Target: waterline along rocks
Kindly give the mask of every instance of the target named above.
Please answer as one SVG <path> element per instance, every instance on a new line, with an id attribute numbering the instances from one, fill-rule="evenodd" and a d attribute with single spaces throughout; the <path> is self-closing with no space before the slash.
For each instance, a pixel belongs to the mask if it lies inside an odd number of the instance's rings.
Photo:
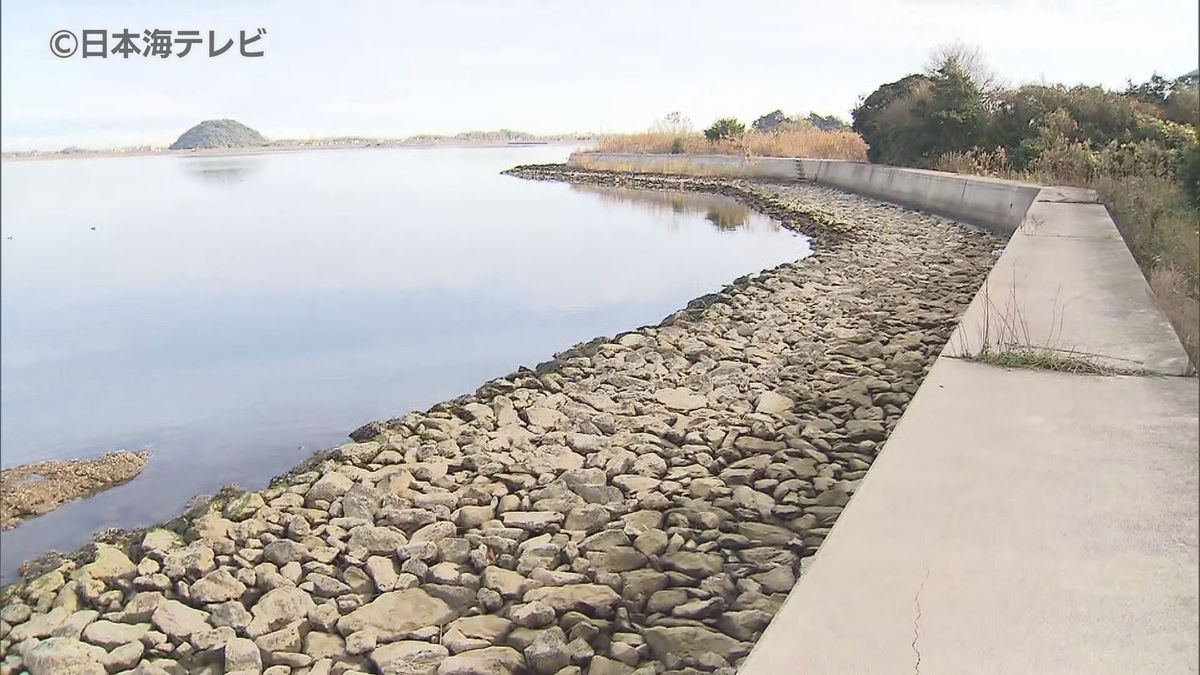
<path id="1" fill-rule="evenodd" d="M 774 614 L 860 482 L 993 261 L 997 238 L 952 222 L 810 185 L 603 173 L 542 166 L 513 169 L 518 177 L 727 194 L 812 237 L 813 256 L 737 280 L 654 326 L 577 346 L 538 366 L 486 383 L 476 393 L 355 431 L 352 442 L 291 472 L 262 492 L 220 497 L 178 520 L 61 564 L 7 589 L 0 627 L 3 673 L 203 672 L 440 674 L 733 672 Z"/>
<path id="2" fill-rule="evenodd" d="M 69 501 L 88 496 L 131 480 L 141 473 L 149 457 L 148 451 L 133 452 L 123 450 L 107 453 L 97 458 L 65 460 L 49 460 L 27 464 L 0 471 L 0 530 L 6 530 L 16 526 L 25 519 L 46 513 Z"/>

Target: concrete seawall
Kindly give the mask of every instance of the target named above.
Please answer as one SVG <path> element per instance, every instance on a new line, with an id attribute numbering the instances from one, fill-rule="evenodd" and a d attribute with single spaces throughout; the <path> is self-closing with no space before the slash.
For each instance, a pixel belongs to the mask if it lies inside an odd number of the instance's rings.
<path id="1" fill-rule="evenodd" d="M 901 168 L 851 161 L 761 157 L 719 156 L 642 155 L 619 153 L 575 153 L 569 163 L 580 168 L 620 170 L 714 176 L 724 176 L 809 181 L 981 226 L 999 234 L 1007 235 L 1016 230 L 1041 188 L 1035 185 L 1003 180 L 967 177 L 940 172 Z"/>
<path id="2" fill-rule="evenodd" d="M 849 162 L 779 159 L 639 157 L 588 154 L 572 158 L 580 167 L 659 171 L 809 180 L 984 226 L 1013 236 L 847 508 L 740 670 L 742 674 L 813 673 L 1196 673 L 1200 644 L 1198 536 L 1200 392 L 1186 357 L 1111 219 L 1092 193 Z M 968 360 L 983 348 L 1015 343 L 1063 354 L 1139 375 L 1100 376 L 996 367 Z"/>

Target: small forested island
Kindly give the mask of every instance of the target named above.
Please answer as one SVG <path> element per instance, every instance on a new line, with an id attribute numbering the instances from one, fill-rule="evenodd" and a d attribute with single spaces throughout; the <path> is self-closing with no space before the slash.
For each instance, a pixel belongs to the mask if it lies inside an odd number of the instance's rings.
<path id="1" fill-rule="evenodd" d="M 173 150 L 190 149 L 239 148 L 268 145 L 269 141 L 257 131 L 232 119 L 205 120 L 185 131 L 169 148 Z"/>

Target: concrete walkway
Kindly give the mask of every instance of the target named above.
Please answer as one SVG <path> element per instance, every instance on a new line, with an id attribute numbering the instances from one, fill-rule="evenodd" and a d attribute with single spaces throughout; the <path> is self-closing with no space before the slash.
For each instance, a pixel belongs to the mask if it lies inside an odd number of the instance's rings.
<path id="1" fill-rule="evenodd" d="M 1104 209 L 1076 191 L 1043 190 L 944 352 L 931 371 L 860 488 L 740 672 L 748 675 L 875 673 L 1195 673 L 1200 652 L 1200 567 L 1198 563 L 1200 411 L 1200 383 L 1189 372 L 1185 355 Z M 1167 376 L 1096 376 L 998 368 L 955 358 L 978 348 L 981 326 L 1021 308 L 1025 343 L 1083 353 L 1111 366 L 1154 370 Z"/>
<path id="2" fill-rule="evenodd" d="M 1143 369 L 1162 374 L 1181 375 L 1191 373 L 1190 363 L 1172 327 L 1154 304 L 1151 292 L 1140 270 L 1106 210 L 1091 190 L 1056 188 L 1043 190 L 1026 214 L 1025 222 L 1012 236 L 979 295 L 966 312 L 946 351 L 953 356 L 976 354 L 985 342 L 1016 341 L 1024 345 L 1076 355 L 1119 369 Z"/>

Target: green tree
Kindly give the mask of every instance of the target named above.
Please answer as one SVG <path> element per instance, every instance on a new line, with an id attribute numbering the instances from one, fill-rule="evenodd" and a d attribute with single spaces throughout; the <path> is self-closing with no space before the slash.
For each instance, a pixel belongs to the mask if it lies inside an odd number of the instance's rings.
<path id="1" fill-rule="evenodd" d="M 1184 193 L 1189 203 L 1196 208 L 1200 208 L 1200 144 L 1194 143 L 1183 150 L 1180 157 L 1178 169 L 1179 177 Z"/>
<path id="2" fill-rule="evenodd" d="M 1048 119 L 1068 117 L 1074 123 L 1069 130 L 1060 129 L 1066 142 L 1085 143 L 1098 148 L 1117 142 L 1128 142 L 1161 135 L 1163 130 L 1157 121 L 1155 108 L 1138 98 L 1112 92 L 1097 87 L 1083 86 L 1067 87 L 1060 85 L 1026 85 L 1001 93 L 991 117 L 985 145 L 1010 149 L 1015 168 L 1022 169 L 1035 159 L 1043 146 L 1039 142 Z"/>
<path id="3" fill-rule="evenodd" d="M 868 145 L 868 159 L 873 162 L 882 162 L 902 164 L 908 163 L 910 153 L 903 146 L 903 140 L 910 122 L 907 118 L 911 108 L 914 95 L 928 87 L 930 79 L 922 74 L 913 74 L 896 81 L 882 85 L 862 100 L 852 112 L 852 129 L 861 135 Z"/>
<path id="4" fill-rule="evenodd" d="M 745 127 L 737 118 L 728 117 L 718 119 L 707 129 L 704 132 L 705 137 L 709 140 L 714 142 L 739 137 L 745 133 Z"/>
<path id="5" fill-rule="evenodd" d="M 907 165 L 933 166 L 944 153 L 966 151 L 984 141 L 990 112 L 998 87 L 978 50 L 956 44 L 939 48 L 932 53 L 924 73 L 910 75 L 897 81 L 883 85 L 863 100 L 853 112 L 853 127 L 869 145 L 868 157 L 871 161 Z"/>
<path id="6" fill-rule="evenodd" d="M 804 119 L 814 126 L 823 131 L 847 130 L 851 127 L 842 119 L 834 115 L 823 116 L 816 113 L 810 113 Z"/>
<path id="7" fill-rule="evenodd" d="M 1200 93 L 1195 84 L 1190 84 L 1175 89 L 1167 96 L 1163 118 L 1180 124 L 1190 124 L 1194 126 L 1200 126 Z"/>
<path id="8" fill-rule="evenodd" d="M 780 110 L 775 110 L 760 117 L 752 123 L 753 130 L 764 133 L 773 131 L 785 124 L 789 121 L 788 116 Z"/>
<path id="9" fill-rule="evenodd" d="M 949 59 L 933 74 L 931 81 L 931 96 L 917 105 L 915 118 L 918 128 L 915 138 L 914 150 L 917 154 L 917 161 L 924 164 L 932 164 L 944 153 L 965 151 L 980 144 L 984 138 L 987 122 L 987 109 L 983 91 L 965 68 L 955 60 Z"/>
<path id="10" fill-rule="evenodd" d="M 1135 84 L 1128 80 L 1124 95 L 1160 108 L 1164 106 L 1171 89 L 1172 82 L 1155 73 L 1146 82 Z"/>

